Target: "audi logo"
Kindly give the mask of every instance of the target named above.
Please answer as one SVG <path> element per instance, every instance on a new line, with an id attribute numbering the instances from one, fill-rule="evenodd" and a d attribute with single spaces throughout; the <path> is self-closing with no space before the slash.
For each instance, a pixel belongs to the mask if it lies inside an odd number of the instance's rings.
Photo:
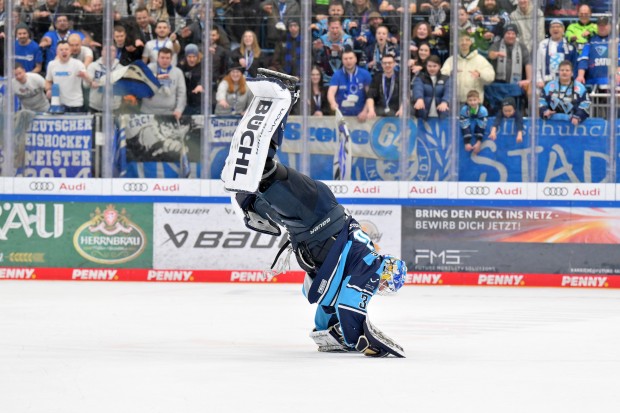
<path id="1" fill-rule="evenodd" d="M 543 192 L 544 196 L 567 196 L 569 192 L 568 188 L 564 187 L 544 187 Z"/>
<path id="2" fill-rule="evenodd" d="M 54 188 L 54 183 L 52 182 L 38 181 L 33 181 L 35 182 L 31 182 L 29 186 L 30 190 L 35 191 L 52 191 Z"/>
<path id="3" fill-rule="evenodd" d="M 123 190 L 126 192 L 146 192 L 148 189 L 148 184 L 144 183 L 124 183 L 123 186 Z"/>
<path id="4" fill-rule="evenodd" d="M 348 193 L 348 186 L 346 185 L 329 185 L 330 190 L 335 194 L 344 194 Z"/>
<path id="5" fill-rule="evenodd" d="M 489 195 L 490 193 L 490 188 L 485 186 L 469 186 L 465 187 L 465 194 L 468 195 Z"/>

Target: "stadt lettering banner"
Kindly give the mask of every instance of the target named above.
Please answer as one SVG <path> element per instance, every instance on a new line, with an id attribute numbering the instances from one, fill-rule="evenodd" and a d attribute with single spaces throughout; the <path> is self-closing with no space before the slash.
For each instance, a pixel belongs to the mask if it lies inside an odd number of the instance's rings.
<path id="1" fill-rule="evenodd" d="M 410 271 L 476 272 L 509 273 L 620 274 L 620 257 L 617 253 L 620 235 L 617 231 L 618 208 L 533 207 L 525 206 L 499 207 L 421 206 L 417 207 L 403 207 L 403 252 Z"/>
<path id="2" fill-rule="evenodd" d="M 31 120 L 24 137 L 16 132 L 17 148 L 17 176 L 34 177 L 66 177 L 83 178 L 92 177 L 93 121 L 93 115 L 66 115 L 60 116 L 36 115 Z"/>
<path id="3" fill-rule="evenodd" d="M 98 267 L 142 268 L 152 268 L 152 235 L 153 205 L 144 203 L 102 203 L 4 202 L 0 209 L 0 266 L 65 267 L 81 268 Z"/>

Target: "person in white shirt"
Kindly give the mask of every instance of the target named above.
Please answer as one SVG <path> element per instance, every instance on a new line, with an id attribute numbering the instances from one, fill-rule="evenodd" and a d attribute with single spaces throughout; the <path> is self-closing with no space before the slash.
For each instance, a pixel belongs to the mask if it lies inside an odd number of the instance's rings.
<path id="1" fill-rule="evenodd" d="M 106 81 L 108 72 L 114 73 L 122 68 L 118 59 L 114 58 L 116 55 L 116 46 L 109 46 L 109 48 L 104 47 L 100 58 L 91 64 L 87 69 L 87 75 L 83 80 L 84 87 L 90 90 L 89 95 L 89 106 L 92 112 L 102 112 L 104 108 L 104 100 Z M 112 103 L 112 109 L 116 110 L 120 107 L 122 98 L 121 96 L 113 96 Z M 108 71 L 105 63 L 108 53 L 112 59 L 112 70 Z"/>
<path id="2" fill-rule="evenodd" d="M 143 114 L 153 114 L 168 115 L 173 114 L 177 120 L 180 119 L 185 108 L 187 100 L 185 79 L 184 74 L 179 68 L 172 65 L 172 61 L 173 51 L 167 48 L 163 48 L 159 50 L 157 62 L 149 64 L 149 68 L 158 79 L 161 85 L 153 97 L 143 99 L 141 109 Z"/>
<path id="3" fill-rule="evenodd" d="M 60 104 L 64 106 L 66 112 L 84 112 L 84 99 L 81 80 L 86 76 L 86 66 L 80 61 L 71 57 L 71 50 L 68 42 L 62 41 L 57 45 L 57 58 L 49 64 L 46 75 L 46 84 L 45 88 L 48 99 L 52 98 L 52 84 L 58 84 L 60 92 Z"/>
<path id="4" fill-rule="evenodd" d="M 22 109 L 37 112 L 46 112 L 49 108 L 50 105 L 48 100 L 45 95 L 45 79 L 39 74 L 30 72 L 26 72 L 22 64 L 16 61 L 14 69 L 14 79 L 12 80 L 12 84 L 15 96 L 19 98 Z"/>
<path id="5" fill-rule="evenodd" d="M 144 63 L 156 63 L 158 59 L 158 52 L 165 47 L 173 52 L 172 61 L 172 66 L 177 66 L 177 56 L 181 48 L 177 38 L 176 32 L 171 34 L 170 24 L 166 21 L 158 21 L 155 28 L 156 37 L 152 40 L 148 41 L 145 46 L 142 57 Z"/>

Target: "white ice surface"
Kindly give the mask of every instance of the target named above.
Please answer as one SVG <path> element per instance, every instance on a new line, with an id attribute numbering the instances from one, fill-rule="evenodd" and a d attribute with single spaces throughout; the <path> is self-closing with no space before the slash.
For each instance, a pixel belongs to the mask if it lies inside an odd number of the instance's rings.
<path id="1" fill-rule="evenodd" d="M 296 285 L 94 283 L 1 281 L 0 286 L 0 413 L 78 413 L 310 412 L 369 412 L 374 413 L 425 412 L 596 412 L 620 413 L 620 290 L 463 287 L 406 287 L 395 297 L 375 297 L 370 306 L 371 321 L 406 348 L 407 359 L 370 359 L 357 354 L 319 354 L 309 336 L 315 308 L 307 303 Z"/>

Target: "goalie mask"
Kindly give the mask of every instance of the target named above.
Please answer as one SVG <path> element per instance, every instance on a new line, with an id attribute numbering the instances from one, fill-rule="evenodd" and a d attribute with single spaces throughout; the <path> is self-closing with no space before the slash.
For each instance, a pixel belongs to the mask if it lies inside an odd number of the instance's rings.
<path id="1" fill-rule="evenodd" d="M 383 295 L 388 295 L 396 293 L 404 284 L 407 271 L 407 267 L 404 261 L 390 255 L 386 255 L 384 258 L 383 270 L 379 282 L 378 294 Z"/>

